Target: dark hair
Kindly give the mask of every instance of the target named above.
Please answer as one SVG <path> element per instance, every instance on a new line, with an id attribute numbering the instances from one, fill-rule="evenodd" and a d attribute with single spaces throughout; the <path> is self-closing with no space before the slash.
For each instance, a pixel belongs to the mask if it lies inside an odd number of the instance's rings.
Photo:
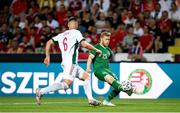
<path id="1" fill-rule="evenodd" d="M 137 37 L 133 37 L 133 42 L 135 40 L 139 40 L 139 37 L 135 36 Z"/>
<path id="2" fill-rule="evenodd" d="M 126 28 L 127 30 L 134 27 L 132 26 L 134 25 L 129 24 L 127 24 Z"/>
<path id="3" fill-rule="evenodd" d="M 75 17 L 70 17 L 68 20 L 68 22 L 73 21 L 77 21 L 77 18 Z"/>

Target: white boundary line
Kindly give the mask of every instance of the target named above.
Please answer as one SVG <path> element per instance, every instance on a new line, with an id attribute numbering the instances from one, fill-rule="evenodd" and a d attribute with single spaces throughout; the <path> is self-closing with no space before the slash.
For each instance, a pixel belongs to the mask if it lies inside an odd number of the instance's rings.
<path id="1" fill-rule="evenodd" d="M 16 103 L 0 103 L 0 105 L 3 105 L 1 106 L 6 105 L 33 105 L 37 103 L 35 102 L 28 102 L 30 103 L 26 102 L 28 103 L 21 102 L 23 103 L 19 102 L 14 102 Z M 74 103 L 72 104 L 82 103 L 86 103 L 84 102 L 42 102 L 42 104 L 67 104 Z"/>
<path id="2" fill-rule="evenodd" d="M 65 112 L 67 111 L 63 112 L 49 112 L 51 111 L 47 112 L 20 112 L 22 111 L 18 112 L 1 112 L 0 110 L 0 113 L 180 113 L 180 111 L 178 112 L 167 112 L 169 111 L 165 112 L 141 112 L 143 111 L 137 112 L 90 112 L 86 111 L 82 112 Z"/>
<path id="3" fill-rule="evenodd" d="M 65 101 L 67 102 L 63 101 L 55 102 L 56 101 L 51 101 L 47 102 L 45 101 L 43 102 L 42 100 L 42 104 L 73 104 L 71 103 L 75 104 L 82 103 L 88 103 L 86 102 L 79 102 Z M 18 102 L 6 103 L 2 103 L 1 101 L 0 105 L 3 105 L 1 106 L 6 105 L 33 105 L 37 103 L 35 102 Z M 148 103 L 148 105 L 155 105 L 153 104 L 160 105 L 176 105 L 180 103 Z M 128 101 L 128 104 L 134 105 L 132 104 L 137 104 L 141 105 L 142 104 L 146 104 L 144 103 L 129 103 Z M 125 104 L 127 103 L 123 103 L 121 104 Z"/>

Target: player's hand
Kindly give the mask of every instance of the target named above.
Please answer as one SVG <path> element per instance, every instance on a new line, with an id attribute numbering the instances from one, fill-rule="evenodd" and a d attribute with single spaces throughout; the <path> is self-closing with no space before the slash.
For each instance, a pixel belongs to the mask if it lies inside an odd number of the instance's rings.
<path id="1" fill-rule="evenodd" d="M 102 50 L 101 52 L 98 48 L 96 51 L 97 54 L 98 52 L 99 56 L 99 58 L 102 54 Z"/>
<path id="2" fill-rule="evenodd" d="M 45 57 L 44 62 L 44 63 L 47 67 L 50 63 L 50 57 Z"/>
<path id="3" fill-rule="evenodd" d="M 86 72 L 89 73 L 91 72 L 91 69 L 87 67 Z"/>

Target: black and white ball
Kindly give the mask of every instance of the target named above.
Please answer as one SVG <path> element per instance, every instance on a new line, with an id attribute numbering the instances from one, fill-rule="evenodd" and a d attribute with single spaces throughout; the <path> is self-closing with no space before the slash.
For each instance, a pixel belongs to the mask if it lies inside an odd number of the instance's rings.
<path id="1" fill-rule="evenodd" d="M 122 84 L 122 89 L 125 91 L 131 90 L 133 85 L 132 86 L 132 82 L 129 80 L 124 80 L 126 81 L 122 81 L 121 86 Z"/>

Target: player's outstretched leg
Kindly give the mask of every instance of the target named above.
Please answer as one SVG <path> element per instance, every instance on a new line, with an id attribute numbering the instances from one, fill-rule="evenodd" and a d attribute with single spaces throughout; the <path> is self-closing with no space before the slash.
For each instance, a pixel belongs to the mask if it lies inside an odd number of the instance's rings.
<path id="1" fill-rule="evenodd" d="M 124 91 L 123 90 L 120 84 L 117 80 L 115 80 L 111 83 L 113 84 L 109 84 L 114 88 L 113 90 L 103 102 L 103 105 L 110 106 L 115 106 L 115 104 L 111 103 L 111 100 L 117 96 L 120 92 L 120 91 Z"/>
<path id="2" fill-rule="evenodd" d="M 114 90 L 113 90 L 103 102 L 103 105 L 110 106 L 115 106 L 115 104 L 111 103 L 111 100 L 115 97 L 120 93 L 120 91 Z"/>
<path id="3" fill-rule="evenodd" d="M 58 83 L 54 83 L 53 85 L 43 88 L 39 89 L 38 87 L 36 90 L 36 101 L 39 106 L 41 103 L 41 99 L 43 94 L 46 94 L 50 92 L 54 92 L 60 90 L 65 90 L 69 88 L 69 87 L 65 82 L 62 82 Z"/>
<path id="4" fill-rule="evenodd" d="M 123 82 L 123 84 L 121 84 L 116 80 L 114 80 L 111 85 L 114 89 L 108 96 L 108 98 L 103 101 L 103 105 L 111 106 L 115 106 L 112 102 L 111 104 L 111 100 L 115 97 L 122 91 L 126 93 L 130 96 L 131 96 L 133 92 L 132 83 L 129 81 Z"/>

